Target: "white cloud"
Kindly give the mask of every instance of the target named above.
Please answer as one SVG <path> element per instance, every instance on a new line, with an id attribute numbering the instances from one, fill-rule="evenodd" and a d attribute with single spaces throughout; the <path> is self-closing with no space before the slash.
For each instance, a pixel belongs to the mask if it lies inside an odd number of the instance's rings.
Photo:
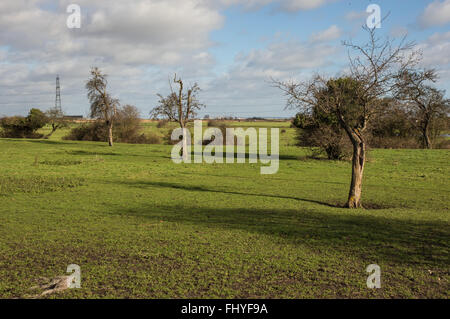
<path id="1" fill-rule="evenodd" d="M 311 40 L 315 42 L 322 42 L 329 41 L 337 39 L 341 36 L 342 32 L 340 28 L 336 25 L 332 25 L 327 29 L 312 35 Z"/>
<path id="2" fill-rule="evenodd" d="M 254 50 L 247 55 L 238 58 L 238 62 L 245 64 L 249 68 L 265 69 L 274 68 L 281 71 L 296 70 L 303 68 L 316 68 L 322 66 L 327 63 L 328 59 L 335 49 L 333 47 L 321 44 L 317 45 L 309 45 L 296 41 L 292 41 L 288 42 L 278 42 L 270 44 L 267 48 L 259 50 Z"/>
<path id="3" fill-rule="evenodd" d="M 402 26 L 394 26 L 396 27 L 392 27 L 390 31 L 390 35 L 393 37 L 398 38 L 407 36 L 408 34 L 409 33 L 407 28 Z"/>
<path id="4" fill-rule="evenodd" d="M 366 20 L 369 14 L 365 11 L 361 11 L 359 12 L 355 11 L 351 11 L 345 15 L 345 19 L 349 21 L 357 21 L 362 20 L 360 21 Z"/>
<path id="5" fill-rule="evenodd" d="M 156 91 L 163 85 L 167 86 L 167 75 L 175 70 L 182 71 L 185 78 L 207 73 L 215 62 L 208 50 L 213 44 L 209 39 L 211 31 L 221 28 L 225 18 L 206 0 L 173 0 L 169 1 L 157 0 L 150 1 L 142 0 L 120 1 L 78 0 L 82 14 L 82 29 L 67 29 L 66 24 L 67 17 L 66 6 L 74 1 L 68 0 L 60 1 L 58 7 L 49 7 L 46 0 L 17 0 L 0 2 L 0 95 L 3 99 L 0 103 L 0 113 L 22 113 L 32 105 L 46 109 L 54 103 L 54 84 L 56 73 L 61 75 L 63 99 L 63 106 L 70 104 L 75 108 L 66 111 L 79 113 L 80 108 L 85 109 L 87 104 L 85 96 L 84 84 L 91 66 L 96 65 L 102 68 L 111 75 L 110 80 L 116 96 L 134 98 L 131 92 L 139 91 L 144 114 L 148 112 Z M 142 92 L 146 93 L 145 100 Z"/>
<path id="6" fill-rule="evenodd" d="M 245 54 L 241 53 L 235 59 L 234 63 L 227 72 L 216 79 L 207 87 L 205 91 L 209 107 L 207 113 L 225 115 L 235 114 L 245 116 L 250 112 L 254 115 L 263 116 L 269 114 L 287 115 L 292 113 L 283 112 L 285 98 L 279 89 L 272 87 L 271 78 L 282 80 L 308 78 L 319 69 L 323 71 L 334 66 L 334 59 L 340 52 L 338 47 L 327 45 L 323 43 L 318 43 L 294 41 L 277 41 L 271 43 L 264 48 L 251 51 Z M 218 101 L 226 107 L 215 107 Z M 209 92 L 215 92 L 212 96 Z"/>
<path id="7" fill-rule="evenodd" d="M 166 1 L 156 0 L 152 1 L 138 0 L 109 2 L 80 0 L 76 2 L 81 6 L 83 16 L 81 29 L 68 29 L 65 24 L 68 14 L 65 13 L 65 5 L 71 1 L 66 0 L 54 11 L 41 9 L 38 1 L 17 0 L 14 5 L 0 4 L 0 45 L 8 46 L 10 53 L 20 53 L 19 59 L 35 59 L 52 61 L 59 57 L 63 58 L 84 56 L 97 57 L 113 62 L 131 64 L 158 64 L 169 65 L 179 63 L 193 55 L 203 51 L 212 45 L 209 39 L 210 32 L 222 26 L 224 18 L 203 0 L 176 0 Z"/>
<path id="8" fill-rule="evenodd" d="M 429 37 L 425 42 L 418 45 L 418 46 L 423 52 L 423 59 L 422 63 L 427 66 L 433 67 L 442 68 L 449 64 L 450 64 L 450 31 L 444 33 L 436 33 Z"/>
<path id="9" fill-rule="evenodd" d="M 90 66 L 97 65 L 109 74 L 112 92 L 124 102 L 136 104 L 145 117 L 156 102 L 155 92 L 165 93 L 168 89 L 168 76 L 177 71 L 188 82 L 199 81 L 203 90 L 200 98 L 209 106 L 206 112 L 214 115 L 222 111 L 227 104 L 234 113 L 255 111 L 252 115 L 282 109 L 283 97 L 279 91 L 270 87 L 268 80 L 272 77 L 284 80 L 300 76 L 307 77 L 314 71 L 336 70 L 336 61 L 346 61 L 345 57 L 340 55 L 340 46 L 331 46 L 326 42 L 341 37 L 341 29 L 335 25 L 311 36 L 309 41 L 285 40 L 278 36 L 265 47 L 240 54 L 222 75 L 213 74 L 215 59 L 208 50 L 215 44 L 210 41 L 211 32 L 222 27 L 224 19 L 220 12 L 226 5 L 239 4 L 249 9 L 272 3 L 279 10 L 290 11 L 309 10 L 332 2 L 327 0 L 304 1 L 300 0 L 251 0 L 247 1 L 227 0 L 140 0 L 118 1 L 82 0 L 75 1 L 82 7 L 82 29 L 69 30 L 66 26 L 66 7 L 72 0 L 61 0 L 58 7 L 48 6 L 48 0 L 0 1 L 0 114 L 25 113 L 32 105 L 45 109 L 54 104 L 55 79 L 56 73 L 61 75 L 63 107 L 68 113 L 87 114 L 88 105 L 85 95 L 84 84 L 88 75 Z M 449 75 L 450 33 L 437 33 L 420 45 L 424 52 L 424 64 L 443 68 L 442 74 Z"/>
<path id="10" fill-rule="evenodd" d="M 442 1 L 434 1 L 427 6 L 422 14 L 419 18 L 419 22 L 422 27 L 443 26 L 450 23 L 450 0 L 446 0 Z"/>
<path id="11" fill-rule="evenodd" d="M 290 12 L 302 10 L 309 10 L 317 8 L 330 2 L 332 2 L 328 0 L 284 0 L 286 1 L 281 1 L 280 7 L 285 10 Z"/>
<path id="12" fill-rule="evenodd" d="M 277 10 L 288 12 L 293 12 L 309 10 L 315 9 L 329 3 L 336 1 L 337 0 L 243 0 L 219 0 L 224 4 L 228 6 L 231 5 L 240 5 L 249 10 L 254 9 L 258 9 L 266 5 L 273 3 L 277 8 Z"/>
<path id="13" fill-rule="evenodd" d="M 423 51 L 423 59 L 421 62 L 422 67 L 432 68 L 436 68 L 437 71 L 440 77 L 437 86 L 441 88 L 446 89 L 449 93 L 450 89 L 450 31 L 442 33 L 436 33 L 431 36 L 425 41 L 416 46 Z"/>
<path id="14" fill-rule="evenodd" d="M 246 9 L 256 9 L 271 3 L 275 0 L 226 0 L 220 0 L 219 2 L 224 5 L 226 6 L 239 5 L 245 8 Z"/>

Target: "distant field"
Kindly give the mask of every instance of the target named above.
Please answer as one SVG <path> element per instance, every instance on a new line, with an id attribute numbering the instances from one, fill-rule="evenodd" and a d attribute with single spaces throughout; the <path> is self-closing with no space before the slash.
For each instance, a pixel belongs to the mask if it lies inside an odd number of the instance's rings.
<path id="1" fill-rule="evenodd" d="M 227 127 L 241 127 L 245 128 L 250 127 L 258 128 L 263 127 L 268 127 L 279 128 L 280 132 L 284 130 L 280 136 L 280 141 L 282 145 L 295 145 L 294 135 L 295 137 L 295 129 L 290 128 L 291 122 L 289 121 L 217 121 L 226 124 Z M 141 123 L 141 131 L 144 133 L 149 133 L 151 132 L 163 138 L 167 138 L 171 133 L 173 129 L 180 126 L 176 123 L 169 123 L 165 126 L 161 128 L 157 128 L 158 121 L 144 120 Z M 49 140 L 58 141 L 62 139 L 62 137 L 68 134 L 71 128 L 81 125 L 81 123 L 71 123 L 68 127 L 57 131 L 51 136 Z M 37 132 L 46 135 L 51 131 L 50 126 L 46 126 Z M 191 121 L 188 125 L 192 133 L 193 124 Z M 208 121 L 204 120 L 203 123 L 204 128 L 206 129 Z"/>
<path id="2" fill-rule="evenodd" d="M 338 207 L 346 200 L 351 163 L 309 159 L 306 150 L 294 146 L 294 131 L 287 122 L 232 122 L 231 126 L 277 126 L 281 128 L 280 169 L 276 175 L 260 175 L 259 164 L 174 164 L 170 158 L 171 145 L 136 145 L 116 144 L 112 149 L 104 143 L 61 141 L 68 130 L 58 131 L 48 140 L 0 139 L 0 298 L 29 297 L 39 277 L 53 277 L 65 274 L 69 263 L 81 266 L 81 289 L 71 289 L 47 298 L 368 298 L 449 298 L 450 183 L 450 150 L 371 150 L 365 175 L 363 199 L 369 210 L 348 210 Z M 366 267 L 370 264 L 381 265 L 382 288 L 374 290 L 366 288 Z M 162 135 L 167 133 L 151 122 L 142 124 L 144 131 L 152 130 Z"/>

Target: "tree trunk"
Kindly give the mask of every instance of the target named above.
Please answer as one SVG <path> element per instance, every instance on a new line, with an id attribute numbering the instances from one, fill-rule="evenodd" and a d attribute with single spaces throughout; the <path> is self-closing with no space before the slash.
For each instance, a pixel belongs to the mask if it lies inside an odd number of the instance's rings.
<path id="1" fill-rule="evenodd" d="M 361 198 L 362 186 L 363 175 L 365 163 L 365 149 L 366 147 L 365 142 L 360 139 L 352 139 L 353 148 L 352 167 L 352 179 L 349 194 L 348 201 L 345 207 L 352 208 L 362 208 Z"/>
<path id="2" fill-rule="evenodd" d="M 185 136 L 185 130 L 186 128 L 184 124 L 185 123 L 181 123 L 180 125 L 183 131 L 183 142 L 182 153 L 183 161 L 186 162 L 187 162 L 188 158 L 187 141 L 187 136 Z"/>
<path id="3" fill-rule="evenodd" d="M 52 131 L 43 138 L 47 139 L 50 138 L 52 135 L 57 129 L 58 128 L 52 125 Z"/>
<path id="4" fill-rule="evenodd" d="M 113 125 L 111 121 L 108 126 L 108 140 L 109 146 L 113 147 Z"/>
<path id="5" fill-rule="evenodd" d="M 432 147 L 431 139 L 430 139 L 428 131 L 428 125 L 426 125 L 424 126 L 422 134 L 423 132 L 424 147 L 428 149 L 431 149 Z"/>

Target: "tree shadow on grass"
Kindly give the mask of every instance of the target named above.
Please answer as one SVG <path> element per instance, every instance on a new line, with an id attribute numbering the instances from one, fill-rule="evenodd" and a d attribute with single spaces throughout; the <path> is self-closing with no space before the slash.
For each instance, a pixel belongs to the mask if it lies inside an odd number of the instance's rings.
<path id="1" fill-rule="evenodd" d="M 329 202 L 321 201 L 317 200 L 277 194 L 252 193 L 235 191 L 211 189 L 202 186 L 186 185 L 165 182 L 141 181 L 121 181 L 122 184 L 128 184 L 129 186 L 143 188 L 148 186 L 157 187 L 179 189 L 189 191 L 196 191 L 218 193 L 236 195 L 252 196 L 270 198 L 294 200 L 316 204 L 334 208 L 345 208 L 345 202 L 337 202 L 339 201 Z M 389 204 L 376 203 L 365 201 L 363 206 L 367 210 L 376 210 L 398 208 L 408 208 L 405 206 L 396 206 Z M 219 175 L 201 174 L 194 174 L 197 175 L 223 177 Z M 334 184 L 344 185 L 344 183 L 339 183 L 335 182 Z M 194 175 L 192 174 L 185 174 L 188 175 Z"/>
<path id="2" fill-rule="evenodd" d="M 335 205 L 330 203 L 309 199 L 296 197 L 292 196 L 279 195 L 267 194 L 249 193 L 236 191 L 220 190 L 212 189 L 201 186 L 188 185 L 184 185 L 166 182 L 142 181 L 121 181 L 122 184 L 126 184 L 133 187 L 143 188 L 148 187 L 155 187 L 168 188 L 179 189 L 189 191 L 196 191 L 217 193 L 250 196 L 265 197 L 283 199 L 289 199 L 317 204 L 326 206 L 331 207 L 341 207 L 337 204 Z"/>
<path id="3" fill-rule="evenodd" d="M 278 157 L 279 160 L 299 160 L 302 158 L 299 156 L 290 155 L 284 154 L 279 154 Z M 249 152 L 243 153 L 239 153 L 235 151 L 233 154 L 234 155 L 234 159 L 240 158 L 244 158 L 246 161 L 247 164 L 250 157 L 250 153 Z M 191 151 L 191 156 L 194 157 L 195 155 L 200 156 L 204 156 L 203 153 L 199 153 L 197 152 Z M 224 150 L 222 156 L 224 160 L 225 158 L 226 160 L 227 154 L 226 150 Z M 254 154 L 257 158 L 259 162 L 260 158 L 260 157 L 258 153 Z M 216 156 L 213 153 L 212 157 Z"/>
<path id="4" fill-rule="evenodd" d="M 234 175 L 226 174 L 220 175 L 222 174 L 203 173 L 195 172 L 195 173 L 179 171 L 178 174 L 191 176 L 195 177 L 196 176 L 203 176 L 223 178 L 232 179 L 242 179 L 247 180 L 253 176 L 245 175 Z M 313 182 L 316 182 L 326 184 L 342 185 L 345 187 L 349 187 L 349 183 L 348 183 L 333 181 L 316 180 Z M 267 179 L 271 181 L 287 181 L 292 182 L 292 178 L 286 178 L 276 177 L 273 175 L 268 175 Z"/>
<path id="5" fill-rule="evenodd" d="M 317 207 L 311 206 L 303 208 L 299 205 L 299 209 L 231 208 L 223 208 L 227 204 L 222 201 L 215 207 L 203 207 L 199 201 L 199 206 L 191 207 L 179 204 L 172 206 L 163 205 L 144 207 L 137 209 L 122 208 L 116 213 L 135 215 L 181 223 L 225 229 L 237 229 L 274 236 L 295 244 L 305 245 L 319 252 L 331 252 L 336 249 L 342 252 L 347 252 L 370 263 L 383 263 L 390 262 L 398 264 L 414 264 L 427 265 L 429 270 L 436 266 L 448 269 L 448 255 L 450 231 L 449 224 L 444 221 L 430 221 L 390 218 L 379 215 L 375 212 L 368 214 L 365 210 L 350 211 L 346 209 L 338 209 L 335 205 L 311 199 L 280 195 L 260 194 L 255 194 L 236 191 L 226 191 L 210 189 L 200 186 L 182 185 L 164 182 L 140 182 L 124 181 L 128 185 L 141 188 L 154 187 L 199 192 L 209 192 L 249 196 L 249 200 L 254 196 L 269 197 L 283 199 L 291 199 L 322 206 L 324 211 L 318 211 Z"/>
<path id="6" fill-rule="evenodd" d="M 215 229 L 228 230 L 232 229 L 272 236 L 293 245 L 305 247 L 319 254 L 332 255 L 336 253 L 357 257 L 368 265 L 372 263 L 428 267 L 423 270 L 430 269 L 444 270 L 448 268 L 448 239 L 450 235 L 448 222 L 429 222 L 405 220 L 400 220 L 378 216 L 359 214 L 350 214 L 343 212 L 318 212 L 317 210 L 305 209 L 294 210 L 282 209 L 229 208 L 175 206 L 159 205 L 132 209 L 124 207 L 115 212 L 122 214 L 144 217 L 189 225 L 211 227 Z"/>
<path id="7" fill-rule="evenodd" d="M 1 138 L 2 141 L 13 142 L 26 142 L 38 144 L 55 145 L 75 145 L 75 143 L 66 142 L 60 141 L 55 141 L 39 139 L 30 139 L 10 138 Z"/>
<path id="8" fill-rule="evenodd" d="M 87 142 L 92 143 L 96 143 L 94 147 L 110 148 L 108 149 L 112 148 L 106 143 L 108 142 L 103 142 L 83 141 L 59 141 L 39 139 L 33 140 L 29 139 L 25 139 L 22 141 L 24 141 L 37 144 L 56 145 L 70 145 L 74 146 L 79 145 L 79 143 Z M 94 144 L 89 144 L 92 145 Z"/>
<path id="9" fill-rule="evenodd" d="M 66 151 L 67 154 L 72 155 L 100 155 L 117 156 L 122 155 L 118 153 L 106 152 L 97 152 L 81 150 L 72 150 L 70 151 Z"/>

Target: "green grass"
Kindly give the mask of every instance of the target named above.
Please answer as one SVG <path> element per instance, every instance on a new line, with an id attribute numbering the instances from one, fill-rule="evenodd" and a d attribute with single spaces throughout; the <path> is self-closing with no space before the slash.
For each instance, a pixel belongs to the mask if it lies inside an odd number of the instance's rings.
<path id="1" fill-rule="evenodd" d="M 111 148 L 104 143 L 60 141 L 65 132 L 58 132 L 49 140 L 1 139 L 0 145 L 0 298 L 26 297 L 39 278 L 64 275 L 69 264 L 78 264 L 81 268 L 81 289 L 71 289 L 48 298 L 391 298 L 449 298 L 449 175 L 449 150 L 372 150 L 366 171 L 363 198 L 368 210 L 348 210 L 337 207 L 346 201 L 351 163 L 308 159 L 306 150 L 292 146 L 293 130 L 286 127 L 286 132 L 281 134 L 281 160 L 278 175 L 260 175 L 259 164 L 173 164 L 170 158 L 171 145 L 134 145 L 118 144 Z M 382 288 L 374 290 L 366 288 L 366 267 L 370 264 L 380 264 Z M 157 130 L 152 122 L 144 129 Z"/>

